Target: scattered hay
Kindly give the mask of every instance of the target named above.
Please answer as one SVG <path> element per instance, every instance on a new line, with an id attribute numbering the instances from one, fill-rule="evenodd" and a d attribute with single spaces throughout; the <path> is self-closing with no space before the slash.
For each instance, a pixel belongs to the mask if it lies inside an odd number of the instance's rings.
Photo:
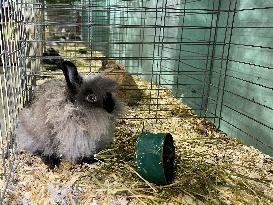
<path id="1" fill-rule="evenodd" d="M 172 95 L 171 91 L 165 88 L 151 84 L 138 78 L 133 77 L 139 89 L 145 90 L 139 105 L 127 108 L 123 118 L 118 120 L 115 140 L 109 148 L 97 154 L 98 163 L 87 165 L 72 165 L 65 161 L 61 163 L 60 167 L 50 171 L 38 157 L 22 154 L 18 156 L 18 167 L 8 188 L 8 192 L 5 200 L 5 204 L 114 204 L 118 205 L 135 204 L 196 204 L 200 205 L 207 204 L 273 204 L 273 158 L 266 155 L 251 147 L 246 146 L 216 129 L 211 123 L 204 119 L 197 118 L 188 106 L 183 104 Z M 150 183 L 138 176 L 134 168 L 135 142 L 136 144 L 137 135 L 144 131 L 157 132 L 168 132 L 173 135 L 176 148 L 176 169 L 173 183 L 165 186 L 158 186 Z M 79 71 L 84 70 L 88 65 L 78 62 Z"/>
<path id="2" fill-rule="evenodd" d="M 124 118 L 117 121 L 117 130 L 115 140 L 111 147 L 97 154 L 98 163 L 89 165 L 72 165 L 66 162 L 62 162 L 61 167 L 49 171 L 39 158 L 25 154 L 20 155 L 17 171 L 13 179 L 13 186 L 9 187 L 9 191 L 6 200 L 6 204 L 15 204 L 26 200 L 30 204 L 143 204 L 269 204 L 273 203 L 272 195 L 273 179 L 273 172 L 272 168 L 273 158 L 265 155 L 250 147 L 245 146 L 216 129 L 206 120 L 197 118 L 189 111 L 188 107 L 182 104 L 171 95 L 169 91 L 163 88 L 158 87 L 160 91 L 146 90 L 144 98 L 138 106 L 128 108 Z M 176 170 L 175 178 L 172 184 L 164 186 L 157 186 L 141 179 L 134 170 L 134 162 L 135 144 L 137 135 L 145 130 L 155 132 L 171 132 L 174 138 L 176 149 Z M 148 96 L 156 97 L 157 96 L 161 104 L 172 104 L 169 112 L 160 112 L 148 113 L 147 108 L 152 102 Z M 139 79 L 135 79 L 139 86 L 148 88 L 150 84 Z M 155 116 L 161 116 L 157 121 Z M 181 117 L 176 117 L 179 112 Z"/>

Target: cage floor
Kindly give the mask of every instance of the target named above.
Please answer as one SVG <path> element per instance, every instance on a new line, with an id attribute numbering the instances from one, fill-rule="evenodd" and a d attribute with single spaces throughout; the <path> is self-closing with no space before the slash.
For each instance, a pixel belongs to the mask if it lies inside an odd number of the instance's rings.
<path id="1" fill-rule="evenodd" d="M 252 204 L 273 204 L 273 158 L 241 143 L 218 130 L 208 120 L 198 118 L 188 107 L 175 98 L 170 90 L 150 83 L 134 76 L 137 86 L 145 91 L 138 106 L 126 107 L 123 118 L 119 119 L 117 123 L 117 130 L 115 134 L 115 139 L 111 146 L 97 155 L 99 162 L 89 165 L 73 165 L 65 161 L 61 163 L 60 167 L 50 170 L 41 162 L 40 158 L 26 154 L 19 155 L 17 168 L 8 187 L 5 204 L 90 204 L 94 205 L 107 204 L 119 205 L 134 204 Z M 176 149 L 176 169 L 173 183 L 166 186 L 157 186 L 142 179 L 134 170 L 134 154 L 137 135 L 143 131 L 158 132 L 170 132 L 174 137 Z M 89 73 L 92 66 L 95 72 L 102 62 L 88 60 L 88 56 L 93 55 L 101 58 L 101 53 L 88 50 L 86 54 L 79 54 L 78 49 L 86 49 L 84 45 L 66 44 L 62 49 L 57 48 L 62 56 L 66 56 L 75 63 L 81 73 Z M 46 77 L 60 77 L 60 71 L 49 71 L 50 67 L 41 76 Z M 42 78 L 38 83 L 42 83 L 48 78 Z"/>
<path id="2" fill-rule="evenodd" d="M 252 204 L 272 204 L 273 188 L 273 158 L 266 155 L 233 139 L 216 129 L 207 120 L 197 118 L 188 108 L 172 96 L 171 92 L 163 88 L 157 87 L 152 91 L 149 83 L 136 78 L 137 85 L 143 88 L 148 88 L 143 96 L 151 96 L 156 98 L 160 104 L 171 104 L 171 112 L 165 112 L 151 113 L 144 111 L 151 102 L 144 98 L 138 106 L 127 108 L 124 119 L 120 119 L 117 123 L 117 130 L 114 143 L 109 148 L 98 154 L 97 158 L 104 161 L 89 165 L 72 165 L 66 162 L 62 162 L 60 167 L 53 170 L 48 170 L 38 157 L 23 154 L 18 157 L 18 168 L 8 189 L 6 204 L 111 204 L 119 205 L 130 204 Z M 137 134 L 144 130 L 155 132 L 171 132 L 174 138 L 176 149 L 176 167 L 175 178 L 172 184 L 165 186 L 156 186 L 140 178 L 134 170 L 134 148 Z M 152 114 L 166 118 L 157 120 L 151 119 L 145 120 L 145 118 L 150 118 Z M 144 120 L 132 120 L 142 117 Z"/>

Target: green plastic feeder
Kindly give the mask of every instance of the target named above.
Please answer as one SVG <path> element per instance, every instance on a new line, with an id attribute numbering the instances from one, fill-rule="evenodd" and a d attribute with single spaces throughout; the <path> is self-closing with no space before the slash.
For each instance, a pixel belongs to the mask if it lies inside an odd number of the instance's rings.
<path id="1" fill-rule="evenodd" d="M 174 170 L 175 148 L 173 142 L 172 134 L 167 133 L 143 133 L 139 135 L 136 145 L 136 158 L 135 163 L 137 172 L 145 179 L 156 184 L 163 185 L 168 184 L 171 182 L 174 175 Z"/>

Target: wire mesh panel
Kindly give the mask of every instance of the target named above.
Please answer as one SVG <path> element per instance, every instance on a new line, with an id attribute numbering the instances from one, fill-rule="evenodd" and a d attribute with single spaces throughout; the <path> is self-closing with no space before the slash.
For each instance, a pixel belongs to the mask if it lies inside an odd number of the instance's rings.
<path id="1" fill-rule="evenodd" d="M 216 46 L 215 53 L 216 54 L 212 70 L 212 80 L 210 88 L 210 96 L 215 99 L 215 103 L 211 103 L 211 107 L 220 118 L 215 122 L 223 130 L 235 136 L 245 143 L 253 146 L 271 155 L 273 154 L 272 121 L 272 76 L 271 62 L 272 50 L 271 51 L 272 43 L 272 2 L 268 1 L 234 1 L 228 2 L 222 1 L 221 10 L 234 10 L 237 12 L 221 12 L 217 37 L 217 41 L 223 42 L 223 46 Z M 222 28 L 222 20 L 227 22 L 228 28 Z"/>
<path id="2" fill-rule="evenodd" d="M 38 16 L 34 11 L 35 5 L 34 1 L 28 2 L 3 0 L 0 6 L 1 28 L 0 32 L 1 36 L 1 44 L 0 85 L 0 135 L 1 141 L 0 145 L 1 149 L 0 157 L 1 161 L 1 180 L 0 189 L 1 193 L 0 198 L 0 204 L 2 201 L 5 193 L 8 187 L 9 181 L 15 171 L 16 161 L 16 155 L 13 141 L 14 137 L 13 134 L 16 123 L 18 111 L 19 111 L 28 99 L 34 83 L 34 69 L 33 65 L 36 60 L 32 61 L 26 58 L 30 53 L 32 57 L 37 51 L 37 47 L 31 45 L 26 41 L 31 38 L 35 38 L 35 34 L 33 25 L 25 23 L 33 21 L 33 20 L 38 21 Z"/>
<path id="3" fill-rule="evenodd" d="M 105 57 L 115 59 L 124 64 L 127 71 L 134 76 L 138 76 L 150 82 L 150 87 L 142 89 L 147 89 L 156 94 L 147 98 L 144 109 L 149 112 L 151 118 L 160 119 L 159 113 L 163 113 L 170 112 L 171 103 L 160 104 L 157 100 L 160 92 L 167 88 L 171 88 L 176 97 L 185 101 L 199 114 L 204 117 L 204 112 L 205 108 L 204 104 L 207 93 L 206 86 L 206 76 L 208 72 L 205 67 L 210 67 L 211 63 L 210 53 L 213 51 L 210 46 L 215 32 L 215 27 L 217 16 L 217 12 L 210 12 L 205 10 L 217 9 L 218 3 L 217 1 L 201 3 L 197 2 L 182 3 L 179 1 L 93 1 L 84 3 L 92 9 L 91 36 L 91 47 L 102 52 Z M 183 24 L 184 18 L 188 18 L 187 23 Z M 200 17 L 202 21 L 191 21 L 197 19 Z M 164 86 L 158 89 L 157 85 Z M 206 116 L 213 118 L 216 115 Z M 186 9 L 186 5 L 191 8 Z"/>
<path id="4" fill-rule="evenodd" d="M 217 127 L 237 137 L 246 143 L 254 146 L 272 155 L 272 121 L 270 117 L 272 113 L 271 87 L 270 80 L 271 64 L 270 60 L 271 50 L 270 23 L 272 7 L 271 2 L 262 1 L 258 2 L 252 1 L 150 1 L 113 1 L 92 1 L 89 6 L 94 14 L 92 19 L 93 39 L 90 44 L 96 49 L 100 49 L 106 57 L 114 58 L 125 64 L 126 69 L 132 74 L 140 76 L 151 83 L 149 89 L 152 90 L 159 84 L 172 90 L 174 95 L 192 108 L 198 116 L 210 119 Z M 168 112 L 171 105 L 160 105 L 150 101 L 148 111 Z"/>

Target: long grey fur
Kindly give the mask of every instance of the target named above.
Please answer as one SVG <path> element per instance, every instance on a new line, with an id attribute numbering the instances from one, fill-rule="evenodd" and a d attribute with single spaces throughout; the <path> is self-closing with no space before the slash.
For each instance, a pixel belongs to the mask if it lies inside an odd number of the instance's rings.
<path id="1" fill-rule="evenodd" d="M 113 137 L 113 133 L 115 129 L 114 122 L 117 117 L 122 111 L 122 106 L 118 99 L 113 96 L 115 103 L 114 111 L 110 113 L 100 107 L 86 107 L 79 101 L 72 102 L 68 99 L 68 95 L 66 83 L 60 80 L 50 80 L 39 87 L 35 92 L 31 105 L 23 109 L 19 114 L 18 126 L 15 132 L 18 151 L 25 151 L 34 154 L 39 153 L 45 156 L 58 156 L 75 164 L 79 159 L 92 156 L 104 148 L 112 142 Z M 97 76 L 90 76 L 83 78 L 82 88 L 90 87 L 102 96 L 107 92 L 111 93 L 117 89 L 117 85 L 114 81 L 104 78 L 98 74 Z"/>

